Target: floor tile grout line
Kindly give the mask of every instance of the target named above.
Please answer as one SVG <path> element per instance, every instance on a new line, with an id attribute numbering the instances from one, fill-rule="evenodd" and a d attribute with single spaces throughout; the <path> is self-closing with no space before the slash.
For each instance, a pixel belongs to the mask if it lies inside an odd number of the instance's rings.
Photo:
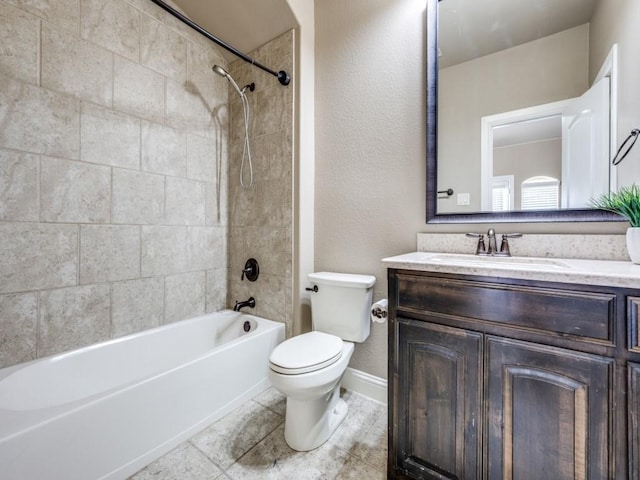
<path id="1" fill-rule="evenodd" d="M 259 402 L 255 402 L 257 403 L 270 411 L 284 418 L 285 416 L 285 415 L 281 413 L 282 412 L 268 405 L 265 405 Z"/>
<path id="2" fill-rule="evenodd" d="M 251 452 L 257 447 L 268 437 L 277 430 L 284 424 L 284 417 L 281 422 L 275 427 L 244 453 L 234 461 L 232 465 L 226 468 L 222 470 L 225 471 L 232 467 Z"/>
<path id="3" fill-rule="evenodd" d="M 270 435 L 277 430 L 280 426 L 284 424 L 284 417 L 276 412 L 272 412 L 277 414 L 281 418 L 277 425 L 271 430 L 267 433 L 254 444 L 245 452 L 241 456 L 234 460 L 234 462 L 226 468 L 223 468 L 215 462 L 201 449 L 191 440 L 195 437 L 195 435 L 187 440 L 186 441 L 198 451 L 212 464 L 216 467 L 228 477 L 227 470 L 233 466 L 250 452 L 252 451 Z M 259 404 L 265 408 L 264 406 Z"/>

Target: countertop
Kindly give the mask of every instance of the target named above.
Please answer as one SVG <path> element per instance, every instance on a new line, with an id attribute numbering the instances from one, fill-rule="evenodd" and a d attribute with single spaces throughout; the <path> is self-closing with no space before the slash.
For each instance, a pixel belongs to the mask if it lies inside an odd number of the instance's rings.
<path id="1" fill-rule="evenodd" d="M 640 266 L 627 261 L 592 260 L 542 257 L 498 257 L 426 252 L 413 252 L 383 259 L 383 263 L 387 268 L 404 269 L 420 271 L 496 277 L 519 279 L 620 287 L 640 288 Z"/>

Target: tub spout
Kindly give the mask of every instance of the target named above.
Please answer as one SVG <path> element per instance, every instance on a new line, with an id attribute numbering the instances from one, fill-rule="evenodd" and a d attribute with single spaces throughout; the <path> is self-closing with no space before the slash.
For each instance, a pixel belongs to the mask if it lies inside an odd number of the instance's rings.
<path id="1" fill-rule="evenodd" d="M 250 297 L 247 301 L 244 301 L 240 302 L 236 301 L 234 306 L 233 309 L 235 311 L 240 311 L 241 308 L 246 307 L 255 308 L 256 303 L 254 297 Z"/>

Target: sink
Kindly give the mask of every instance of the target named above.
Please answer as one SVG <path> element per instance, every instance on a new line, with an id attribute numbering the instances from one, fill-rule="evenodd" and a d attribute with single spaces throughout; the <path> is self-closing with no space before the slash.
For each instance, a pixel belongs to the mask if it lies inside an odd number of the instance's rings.
<path id="1" fill-rule="evenodd" d="M 429 263 L 475 267 L 479 266 L 487 268 L 505 268 L 523 270 L 551 270 L 551 271 L 572 269 L 570 265 L 562 260 L 547 258 L 525 257 L 514 257 L 484 256 L 465 254 L 451 254 L 444 253 L 440 254 L 432 254 L 427 260 Z"/>

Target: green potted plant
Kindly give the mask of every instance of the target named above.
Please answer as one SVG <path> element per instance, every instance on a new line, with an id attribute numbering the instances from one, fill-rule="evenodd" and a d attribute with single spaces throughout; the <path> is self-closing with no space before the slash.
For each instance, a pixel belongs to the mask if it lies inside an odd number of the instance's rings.
<path id="1" fill-rule="evenodd" d="M 591 203 L 593 207 L 618 214 L 625 218 L 630 223 L 626 235 L 627 250 L 632 262 L 636 264 L 640 264 L 640 186 L 634 184 L 619 188 L 617 192 L 602 195 L 596 199 L 592 199 Z"/>

